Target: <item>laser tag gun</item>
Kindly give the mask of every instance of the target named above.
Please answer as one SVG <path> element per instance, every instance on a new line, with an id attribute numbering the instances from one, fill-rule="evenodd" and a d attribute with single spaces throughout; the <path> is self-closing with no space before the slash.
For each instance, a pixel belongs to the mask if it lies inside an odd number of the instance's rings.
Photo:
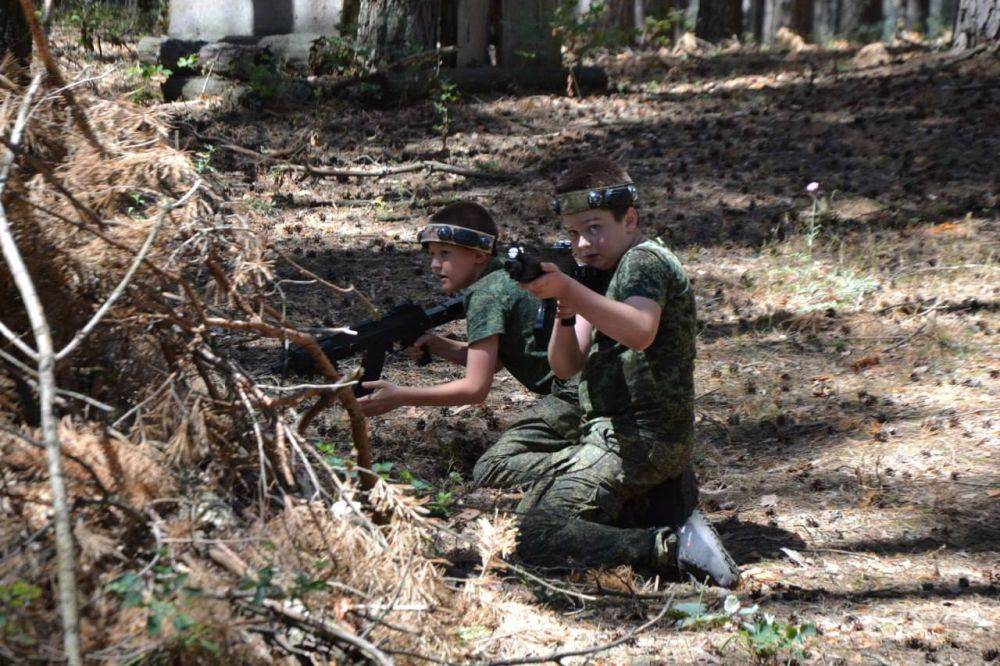
<path id="1" fill-rule="evenodd" d="M 428 330 L 465 317 L 464 300 L 463 296 L 456 296 L 437 306 L 425 310 L 418 304 L 406 303 L 396 307 L 379 320 L 369 320 L 351 328 L 358 334 L 339 333 L 321 337 L 317 341 L 321 349 L 334 364 L 357 354 L 362 354 L 362 382 L 373 381 L 380 378 L 387 354 L 413 345 L 416 340 Z M 272 372 L 283 374 L 317 374 L 317 368 L 313 358 L 305 348 L 296 348 L 272 368 Z M 354 394 L 360 397 L 371 392 L 359 383 L 353 386 Z M 432 360 L 426 348 L 417 365 L 427 365 Z"/>
<path id="2" fill-rule="evenodd" d="M 515 282 L 531 282 L 544 274 L 540 263 L 547 262 L 555 264 L 562 272 L 570 276 L 591 290 L 603 295 L 607 289 L 611 276 L 610 272 L 597 269 L 591 266 L 578 264 L 572 253 L 570 241 L 560 240 L 551 245 L 536 249 L 521 245 L 512 245 L 505 254 L 504 268 Z M 539 306 L 533 328 L 536 343 L 543 346 L 547 344 L 554 322 L 556 310 L 556 299 L 545 299 Z M 561 326 L 575 326 L 575 317 L 560 319 Z"/>

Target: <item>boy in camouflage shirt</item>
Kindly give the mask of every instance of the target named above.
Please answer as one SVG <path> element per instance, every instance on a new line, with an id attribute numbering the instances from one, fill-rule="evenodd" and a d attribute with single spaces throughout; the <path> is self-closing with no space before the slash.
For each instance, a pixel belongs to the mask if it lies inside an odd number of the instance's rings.
<path id="1" fill-rule="evenodd" d="M 367 416 L 382 414 L 402 406 L 449 406 L 482 403 L 491 388 L 495 371 L 504 368 L 529 390 L 546 396 L 525 413 L 518 422 L 501 436 L 497 450 L 519 450 L 542 435 L 545 441 L 574 437 L 580 418 L 574 385 L 553 379 L 543 344 L 536 343 L 533 328 L 539 302 L 510 279 L 496 256 L 497 225 L 488 211 L 475 202 L 458 202 L 435 212 L 418 237 L 430 257 L 430 267 L 445 293 L 451 294 L 463 291 L 467 326 L 467 339 L 465 343 L 429 333 L 418 339 L 409 351 L 415 361 L 426 349 L 430 354 L 466 367 L 464 378 L 434 386 L 397 386 L 386 381 L 365 382 L 365 387 L 374 389 L 373 393 L 358 400 Z M 477 475 L 489 477 L 491 466 L 487 463 L 477 466 Z"/>
<path id="2" fill-rule="evenodd" d="M 684 485 L 693 486 L 690 463 L 694 439 L 694 369 L 696 324 L 694 295 L 688 279 L 674 254 L 658 239 L 646 240 L 638 228 L 637 193 L 626 171 L 609 160 L 593 159 L 576 164 L 557 185 L 554 205 L 573 244 L 576 259 L 599 269 L 615 271 L 605 296 L 593 292 L 549 264 L 543 264 L 546 275 L 521 286 L 538 298 L 558 298 L 558 317 L 577 316 L 576 327 L 554 326 L 548 349 L 549 362 L 557 377 L 568 378 L 581 371 L 579 398 L 584 420 L 578 440 L 552 444 L 553 453 L 538 467 L 539 475 L 517 510 L 522 517 L 519 554 L 527 560 L 548 564 L 594 566 L 638 565 L 654 569 L 668 576 L 684 572 L 729 588 L 738 582 L 738 570 L 709 525 L 692 506 L 665 508 L 666 521 L 655 527 L 625 527 L 628 505 L 638 501 L 684 503 Z"/>

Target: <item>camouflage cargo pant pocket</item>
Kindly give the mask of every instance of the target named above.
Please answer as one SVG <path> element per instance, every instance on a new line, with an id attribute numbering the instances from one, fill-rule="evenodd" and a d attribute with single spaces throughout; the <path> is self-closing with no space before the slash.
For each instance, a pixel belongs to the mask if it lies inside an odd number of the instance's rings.
<path id="1" fill-rule="evenodd" d="M 476 464 L 473 475 L 476 485 L 507 488 L 529 485 L 556 473 L 563 463 L 555 455 L 577 445 L 576 440 L 580 418 L 579 408 L 553 396 L 546 396 L 528 410 L 502 434 L 498 441 L 485 452 Z"/>

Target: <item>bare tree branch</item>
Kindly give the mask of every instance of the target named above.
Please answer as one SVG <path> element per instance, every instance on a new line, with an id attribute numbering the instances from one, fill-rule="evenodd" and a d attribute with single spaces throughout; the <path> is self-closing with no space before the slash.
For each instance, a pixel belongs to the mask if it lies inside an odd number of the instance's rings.
<path id="1" fill-rule="evenodd" d="M 672 606 L 675 595 L 671 593 L 663 607 L 657 615 L 642 625 L 634 629 L 615 641 L 585 649 L 556 652 L 543 656 L 518 658 L 488 662 L 485 666 L 512 666 L 526 664 L 554 662 L 561 663 L 563 659 L 573 657 L 590 655 L 608 650 L 630 641 L 642 632 L 656 624 L 665 616 Z"/>
<path id="2" fill-rule="evenodd" d="M 86 337 L 97 325 L 101 319 L 120 297 L 150 250 L 159 231 L 172 210 L 184 204 L 201 186 L 202 182 L 199 178 L 194 184 L 182 197 L 164 208 L 126 273 L 107 299 L 84 326 L 76 334 L 73 338 L 56 356 L 57 361 L 61 360 L 70 354 Z"/>
<path id="3" fill-rule="evenodd" d="M 79 634 L 79 623 L 74 546 L 56 417 L 53 406 L 57 391 L 55 379 L 55 353 L 50 327 L 36 289 L 16 242 L 4 208 L 0 203 L 0 246 L 31 323 L 37 350 L 40 410 L 45 450 L 53 503 L 60 605 L 64 634 L 65 657 L 70 666 L 80 666 L 82 662 Z M 43 77 L 40 72 L 33 79 L 24 97 L 10 136 L 10 143 L 0 167 L 0 202 L 15 158 L 14 150 L 20 143 L 28 118 L 32 99 L 39 89 Z M 31 21 L 36 20 L 30 2 L 21 0 Z"/>

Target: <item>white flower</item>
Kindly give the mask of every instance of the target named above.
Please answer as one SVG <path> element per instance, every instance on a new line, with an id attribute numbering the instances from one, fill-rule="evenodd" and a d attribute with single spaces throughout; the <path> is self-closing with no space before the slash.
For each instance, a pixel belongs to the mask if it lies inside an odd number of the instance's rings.
<path id="1" fill-rule="evenodd" d="M 820 184 L 815 181 L 809 183 L 806 187 L 806 191 L 810 194 L 814 194 L 816 192 L 820 189 Z"/>

